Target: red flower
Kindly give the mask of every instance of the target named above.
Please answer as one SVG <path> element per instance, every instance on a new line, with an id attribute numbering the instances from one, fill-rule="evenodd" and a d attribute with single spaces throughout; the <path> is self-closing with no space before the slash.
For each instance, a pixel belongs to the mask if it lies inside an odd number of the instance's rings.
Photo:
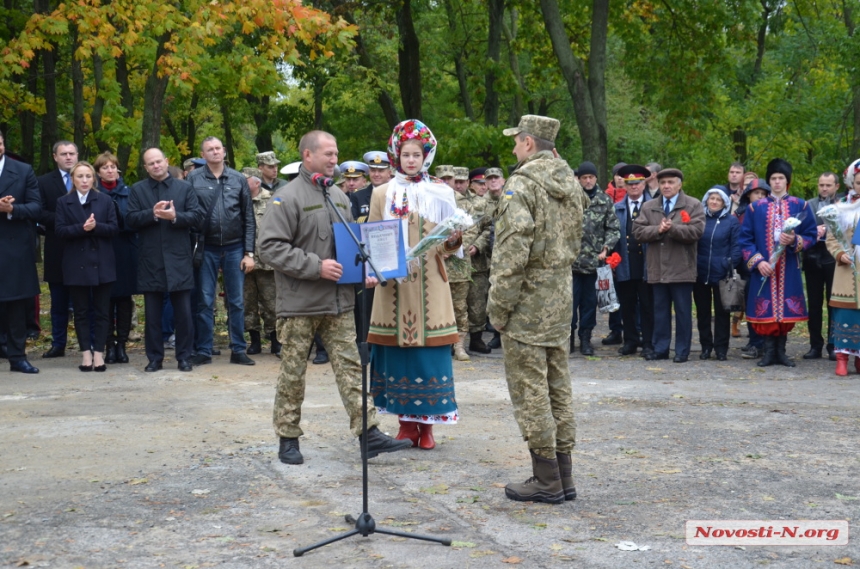
<path id="1" fill-rule="evenodd" d="M 622 260 L 619 254 L 616 252 L 606 258 L 606 262 L 613 270 L 620 264 Z"/>
<path id="2" fill-rule="evenodd" d="M 683 209 L 680 213 L 680 216 L 683 223 L 689 223 L 691 218 L 689 214 L 685 211 Z"/>

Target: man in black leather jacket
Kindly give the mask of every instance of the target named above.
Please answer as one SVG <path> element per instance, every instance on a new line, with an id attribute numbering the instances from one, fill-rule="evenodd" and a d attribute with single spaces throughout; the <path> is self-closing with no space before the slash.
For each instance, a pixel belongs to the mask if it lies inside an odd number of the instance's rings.
<path id="1" fill-rule="evenodd" d="M 249 188 L 246 179 L 241 173 L 226 166 L 224 148 L 220 140 L 210 136 L 201 143 L 201 154 L 207 164 L 189 173 L 187 180 L 196 191 L 204 217 L 199 232 L 206 236 L 202 264 L 195 272 L 196 303 L 195 308 L 195 354 L 192 365 L 210 364 L 213 349 L 214 309 L 219 267 L 223 272 L 227 302 L 231 353 L 230 362 L 245 365 L 255 365 L 246 354 L 247 345 L 244 335 L 244 313 L 243 292 L 244 274 L 254 269 L 254 258 L 256 222 Z"/>

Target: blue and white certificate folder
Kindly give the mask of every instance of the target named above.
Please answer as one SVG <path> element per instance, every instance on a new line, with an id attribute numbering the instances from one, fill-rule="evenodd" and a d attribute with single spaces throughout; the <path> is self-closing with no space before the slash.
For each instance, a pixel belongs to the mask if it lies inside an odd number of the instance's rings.
<path id="1" fill-rule="evenodd" d="M 387 220 L 360 224 L 351 222 L 349 226 L 359 239 L 367 245 L 370 257 L 374 264 L 386 279 L 406 277 L 408 269 L 406 262 L 406 248 L 400 220 Z M 343 274 L 338 284 L 360 283 L 362 279 L 362 267 L 357 263 L 358 249 L 344 224 L 333 223 L 336 254 L 336 260 L 343 266 Z M 367 271 L 368 276 L 376 276 L 368 264 Z"/>

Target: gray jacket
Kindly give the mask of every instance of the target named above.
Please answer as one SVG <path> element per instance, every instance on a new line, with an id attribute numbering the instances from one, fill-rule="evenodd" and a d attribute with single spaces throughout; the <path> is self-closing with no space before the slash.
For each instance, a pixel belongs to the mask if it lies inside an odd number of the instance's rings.
<path id="1" fill-rule="evenodd" d="M 311 182 L 311 173 L 302 166 L 297 177 L 274 193 L 264 214 L 259 228 L 257 250 L 261 260 L 275 270 L 276 290 L 276 312 L 278 317 L 337 315 L 354 310 L 354 288 L 352 284 L 340 285 L 320 277 L 323 259 L 335 259 L 335 248 L 332 225 L 340 220 L 325 200 L 321 189 Z M 347 220 L 352 222 L 350 200 L 336 185 L 329 189 L 332 200 Z"/>

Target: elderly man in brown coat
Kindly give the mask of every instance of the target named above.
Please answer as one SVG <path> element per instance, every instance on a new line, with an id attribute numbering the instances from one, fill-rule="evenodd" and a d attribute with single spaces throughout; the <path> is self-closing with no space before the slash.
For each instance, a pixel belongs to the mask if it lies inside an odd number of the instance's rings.
<path id="1" fill-rule="evenodd" d="M 688 360 L 692 335 L 692 293 L 697 274 L 697 243 L 704 231 L 704 210 L 699 200 L 685 195 L 682 190 L 683 174 L 679 169 L 667 168 L 657 174 L 661 197 L 647 201 L 634 223 L 633 232 L 637 241 L 649 244 L 646 256 L 646 277 L 653 290 L 655 324 L 653 334 L 654 352 L 645 357 L 649 360 L 668 359 L 671 336 L 671 315 L 673 305 L 675 312 L 675 363 L 683 363 Z"/>

